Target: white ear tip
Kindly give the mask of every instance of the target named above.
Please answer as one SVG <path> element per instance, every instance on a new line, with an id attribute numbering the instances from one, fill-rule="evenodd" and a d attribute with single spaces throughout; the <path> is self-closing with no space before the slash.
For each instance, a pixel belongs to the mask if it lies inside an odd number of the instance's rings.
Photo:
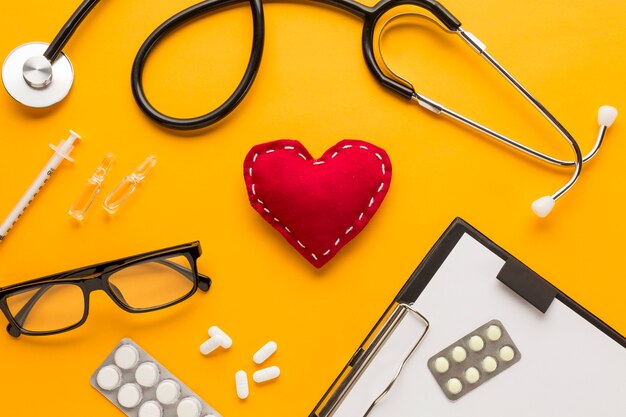
<path id="1" fill-rule="evenodd" d="M 555 200 L 550 196 L 543 196 L 533 202 L 531 206 L 533 211 L 538 217 L 543 218 L 547 216 L 551 212 L 555 205 Z"/>
<path id="2" fill-rule="evenodd" d="M 599 125 L 609 127 L 613 124 L 618 114 L 617 109 L 611 106 L 604 105 L 600 107 L 598 111 L 598 121 Z"/>

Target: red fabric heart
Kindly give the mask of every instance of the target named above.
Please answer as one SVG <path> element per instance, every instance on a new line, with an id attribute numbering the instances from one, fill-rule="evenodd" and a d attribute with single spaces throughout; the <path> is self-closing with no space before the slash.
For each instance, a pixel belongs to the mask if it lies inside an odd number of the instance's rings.
<path id="1" fill-rule="evenodd" d="M 300 142 L 293 140 L 280 140 L 254 146 L 246 157 L 244 163 L 244 176 L 251 205 L 269 223 L 284 236 L 296 250 L 317 268 L 322 267 L 365 227 L 380 206 L 389 188 L 392 174 L 389 157 L 384 150 L 369 143 L 356 140 L 343 140 L 326 151 L 321 158 L 315 160 Z"/>

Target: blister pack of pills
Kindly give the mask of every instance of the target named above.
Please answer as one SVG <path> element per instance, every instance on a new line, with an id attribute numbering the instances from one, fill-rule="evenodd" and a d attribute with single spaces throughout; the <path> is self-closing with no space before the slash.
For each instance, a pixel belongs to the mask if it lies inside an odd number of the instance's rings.
<path id="1" fill-rule="evenodd" d="M 510 336 L 500 321 L 496 320 L 491 320 L 441 351 L 429 359 L 428 366 L 435 379 L 447 398 L 453 401 L 458 399 L 507 369 L 520 360 L 521 355 Z"/>
<path id="2" fill-rule="evenodd" d="M 164 367 L 130 339 L 126 338 L 121 340 L 115 348 L 93 374 L 91 378 L 91 385 L 114 404 L 129 417 L 222 417 L 218 413 Z"/>

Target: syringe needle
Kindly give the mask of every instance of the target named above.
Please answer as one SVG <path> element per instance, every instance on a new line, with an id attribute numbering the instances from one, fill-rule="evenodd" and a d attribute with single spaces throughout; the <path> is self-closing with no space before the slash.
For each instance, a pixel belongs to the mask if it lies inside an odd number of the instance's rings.
<path id="1" fill-rule="evenodd" d="M 0 242 L 4 239 L 9 231 L 17 221 L 25 210 L 36 196 L 42 187 L 46 184 L 48 180 L 64 159 L 73 162 L 70 154 L 74 148 L 74 142 L 82 137 L 70 130 L 70 136 L 66 139 L 61 141 L 57 146 L 49 145 L 55 152 L 43 169 L 18 203 L 0 227 Z"/>

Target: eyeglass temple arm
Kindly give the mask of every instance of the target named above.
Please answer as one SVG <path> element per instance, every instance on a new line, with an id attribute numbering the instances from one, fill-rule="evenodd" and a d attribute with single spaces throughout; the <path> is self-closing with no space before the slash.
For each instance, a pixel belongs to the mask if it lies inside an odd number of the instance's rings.
<path id="1" fill-rule="evenodd" d="M 14 316 L 14 320 L 20 325 L 22 325 L 28 315 L 42 296 L 53 286 L 49 285 L 40 288 Z M 195 280 L 192 270 L 168 260 L 163 259 L 155 261 L 178 272 L 191 281 Z M 198 284 L 198 288 L 205 292 L 209 290 L 212 281 L 211 278 L 198 272 L 199 281 Z M 17 327 L 10 323 L 7 325 L 7 331 L 11 336 L 18 337 L 21 333 Z M 69 278 L 70 276 L 63 274 L 53 279 Z M 81 275 L 87 271 L 81 270 Z"/>
<path id="2" fill-rule="evenodd" d="M 186 267 L 165 259 L 156 260 L 156 262 L 168 267 L 178 272 L 184 276 L 188 279 L 193 282 L 195 280 L 194 275 L 192 270 Z M 199 281 L 198 282 L 198 288 L 205 292 L 209 290 L 212 281 L 211 278 L 206 275 L 202 274 L 198 272 Z"/>

